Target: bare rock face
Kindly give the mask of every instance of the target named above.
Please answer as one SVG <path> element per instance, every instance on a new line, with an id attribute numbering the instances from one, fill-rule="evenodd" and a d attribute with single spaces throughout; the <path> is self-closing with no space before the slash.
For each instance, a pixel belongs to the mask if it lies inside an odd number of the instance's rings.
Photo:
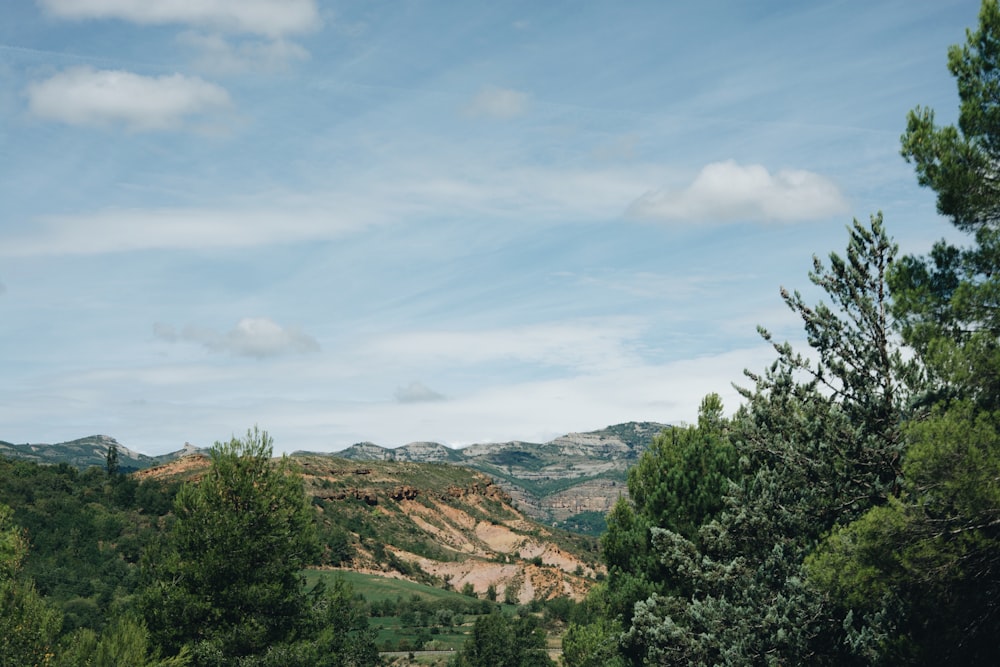
<path id="1" fill-rule="evenodd" d="M 419 494 L 419 490 L 408 485 L 405 485 L 394 488 L 390 496 L 394 500 L 398 501 L 403 500 L 414 500 Z"/>
<path id="2" fill-rule="evenodd" d="M 627 496 L 626 472 L 659 433 L 669 427 L 655 422 L 628 422 L 592 432 L 567 434 L 545 443 L 512 442 L 475 444 L 461 449 L 452 449 L 437 443 L 413 443 L 394 449 L 385 449 L 369 443 L 359 443 L 337 455 L 354 460 L 389 460 L 413 462 L 448 462 L 478 470 L 495 479 L 497 490 L 482 493 L 503 493 L 531 517 L 550 523 L 558 523 L 581 513 L 608 513 L 620 497 Z"/>

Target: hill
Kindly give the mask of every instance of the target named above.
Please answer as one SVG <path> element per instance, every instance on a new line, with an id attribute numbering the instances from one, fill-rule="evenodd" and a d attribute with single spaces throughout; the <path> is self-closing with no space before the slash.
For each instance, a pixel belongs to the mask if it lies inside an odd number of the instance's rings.
<path id="1" fill-rule="evenodd" d="M 563 596 L 580 599 L 603 572 L 595 539 L 542 525 L 517 509 L 508 493 L 485 474 L 452 464 L 393 461 L 353 461 L 335 456 L 294 454 L 291 459 L 317 512 L 321 538 L 326 546 L 326 567 L 381 574 L 485 596 L 492 592 L 498 600 L 523 603 Z M 133 474 L 139 481 L 157 480 L 168 482 L 197 480 L 210 465 L 207 456 L 194 455 Z"/>

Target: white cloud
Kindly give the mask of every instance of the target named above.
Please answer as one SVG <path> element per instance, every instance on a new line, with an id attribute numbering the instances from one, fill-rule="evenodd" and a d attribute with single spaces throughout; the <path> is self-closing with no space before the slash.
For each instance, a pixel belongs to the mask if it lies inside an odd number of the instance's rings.
<path id="1" fill-rule="evenodd" d="M 303 47 L 291 41 L 279 39 L 269 41 L 255 40 L 246 40 L 233 43 L 217 33 L 205 33 L 189 31 L 178 36 L 181 43 L 192 48 L 197 52 L 196 65 L 203 70 L 220 74 L 226 74 L 250 72 L 271 72 L 283 70 L 292 62 L 309 60 L 309 54 Z"/>
<path id="2" fill-rule="evenodd" d="M 528 94 L 516 90 L 499 88 L 490 86 L 485 88 L 474 97 L 465 108 L 466 114 L 476 117 L 487 117 L 503 119 L 511 118 L 520 115 L 525 111 L 528 100 Z"/>
<path id="3" fill-rule="evenodd" d="M 254 33 L 274 38 L 318 28 L 322 23 L 315 0 L 38 0 L 41 5 L 54 16 L 67 19 L 119 19 L 146 25 L 175 24 L 180 23 L 230 32 Z"/>
<path id="4" fill-rule="evenodd" d="M 401 403 L 408 403 L 438 401 L 443 400 L 445 396 L 431 389 L 420 382 L 415 381 L 404 387 L 398 387 L 394 393 L 396 400 Z"/>
<path id="5" fill-rule="evenodd" d="M 177 74 L 154 77 L 148 77 L 121 70 L 98 70 L 88 67 L 79 67 L 63 71 L 45 80 L 29 84 L 27 91 L 30 109 L 36 116 L 73 125 L 90 125 L 103 126 L 121 123 L 134 131 L 164 130 L 178 128 L 190 117 L 219 111 L 230 106 L 230 97 L 223 88 L 199 78 Z"/>
<path id="6" fill-rule="evenodd" d="M 317 352 L 321 349 L 317 340 L 296 327 L 284 327 L 267 318 L 242 318 L 232 330 L 223 334 L 207 328 L 188 326 L 178 333 L 171 325 L 158 322 L 154 324 L 154 335 L 158 338 L 170 343 L 182 341 L 199 343 L 213 352 L 227 352 L 235 356 L 243 356 L 261 359 L 290 353 L 303 354 Z"/>
<path id="7" fill-rule="evenodd" d="M 687 188 L 680 190 L 663 190 L 644 194 L 629 207 L 629 214 L 642 218 L 688 222 L 771 221 L 786 222 L 819 218 L 846 212 L 847 203 L 835 184 L 819 174 L 802 170 L 781 170 L 772 174 L 762 165 L 741 165 L 732 160 L 707 164 Z"/>

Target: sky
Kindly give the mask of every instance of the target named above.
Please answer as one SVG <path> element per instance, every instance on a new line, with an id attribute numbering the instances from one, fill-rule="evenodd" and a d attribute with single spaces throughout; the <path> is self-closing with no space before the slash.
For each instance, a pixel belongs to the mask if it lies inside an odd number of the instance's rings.
<path id="1" fill-rule="evenodd" d="M 364 440 L 391 447 L 422 440 L 460 446 L 476 442 L 535 441 L 628 421 L 694 422 L 702 396 L 717 391 L 731 413 L 745 369 L 762 370 L 775 356 L 755 328 L 764 325 L 780 340 L 802 341 L 801 328 L 778 294 L 781 286 L 819 298 L 807 279 L 813 258 L 846 248 L 847 226 L 878 211 L 903 252 L 920 253 L 953 232 L 898 151 L 909 109 L 931 106 L 942 123 L 955 122 L 958 101 L 945 54 L 978 19 L 974 0 L 707 1 L 703 2 L 350 0 L 3 0 L 0 21 L 0 441 L 40 443 L 106 433 L 133 450 L 153 455 L 227 439 L 257 424 L 273 436 L 276 451 L 335 451 Z"/>

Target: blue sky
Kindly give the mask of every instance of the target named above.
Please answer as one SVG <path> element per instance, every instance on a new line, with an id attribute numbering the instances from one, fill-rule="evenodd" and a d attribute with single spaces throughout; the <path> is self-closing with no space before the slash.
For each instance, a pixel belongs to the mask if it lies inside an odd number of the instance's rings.
<path id="1" fill-rule="evenodd" d="M 778 294 L 779 286 L 809 291 L 810 257 L 844 249 L 850 221 L 883 210 L 887 227 L 905 252 L 922 252 L 951 230 L 898 152 L 907 111 L 917 105 L 935 107 L 940 122 L 952 122 L 958 103 L 945 52 L 977 21 L 978 3 L 971 0 L 796 2 L 498 2 L 265 0 L 4 0 L 0 33 L 0 440 L 51 443 L 102 432 L 146 454 L 164 453 L 189 442 L 205 446 L 259 423 L 274 436 L 277 450 L 337 450 L 366 439 L 390 447 L 421 439 L 451 444 L 518 439 L 538 441 L 630 420 L 693 421 L 702 395 L 716 390 L 733 410 L 743 368 L 761 369 L 773 356 L 754 329 L 759 323 L 793 342 L 802 336 Z"/>

